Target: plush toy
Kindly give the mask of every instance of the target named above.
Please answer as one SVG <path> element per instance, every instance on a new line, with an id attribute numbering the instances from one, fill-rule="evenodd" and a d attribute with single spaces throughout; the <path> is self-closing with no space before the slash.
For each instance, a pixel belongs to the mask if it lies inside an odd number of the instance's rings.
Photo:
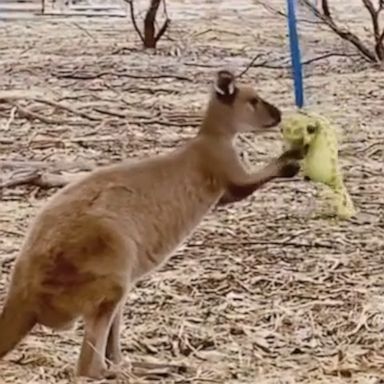
<path id="1" fill-rule="evenodd" d="M 320 116 L 310 114 L 300 111 L 284 118 L 281 125 L 283 138 L 290 148 L 301 148 L 305 150 L 306 154 L 302 162 L 302 170 L 304 177 L 311 180 L 325 185 L 329 193 L 328 200 L 336 215 L 343 219 L 347 219 L 356 214 L 353 203 L 344 184 L 341 170 L 338 161 L 338 144 L 336 131 L 326 119 Z"/>

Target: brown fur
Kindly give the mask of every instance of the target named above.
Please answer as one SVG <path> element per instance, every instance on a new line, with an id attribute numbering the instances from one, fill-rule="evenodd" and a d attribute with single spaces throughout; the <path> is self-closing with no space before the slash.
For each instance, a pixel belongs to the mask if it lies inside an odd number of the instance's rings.
<path id="1" fill-rule="evenodd" d="M 100 378 L 107 374 L 105 355 L 117 364 L 121 358 L 119 336 L 120 319 L 125 298 L 130 287 L 135 281 L 162 265 L 183 240 L 190 234 L 215 204 L 239 200 L 247 196 L 266 182 L 277 177 L 292 177 L 298 172 L 299 166 L 293 159 L 295 154 L 287 153 L 256 173 L 248 174 L 241 164 L 233 145 L 234 136 L 241 131 L 261 132 L 280 123 L 280 111 L 259 97 L 252 87 L 236 85 L 233 75 L 227 71 L 220 71 L 201 126 L 197 136 L 171 152 L 135 162 L 126 162 L 98 169 L 82 179 L 64 188 L 51 198 L 32 223 L 14 268 L 6 302 L 0 318 L 0 357 L 10 352 L 37 322 L 57 330 L 66 328 L 79 318 L 85 320 L 85 332 L 77 369 L 77 375 Z"/>

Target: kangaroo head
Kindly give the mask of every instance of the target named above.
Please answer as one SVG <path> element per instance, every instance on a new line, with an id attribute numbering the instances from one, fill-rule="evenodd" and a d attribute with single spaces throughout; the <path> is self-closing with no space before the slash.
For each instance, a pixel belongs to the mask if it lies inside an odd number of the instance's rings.
<path id="1" fill-rule="evenodd" d="M 262 98 L 252 86 L 237 84 L 235 77 L 232 72 L 225 70 L 221 70 L 217 72 L 212 94 L 206 115 L 210 128 L 214 130 L 214 126 L 222 132 L 226 130 L 230 134 L 234 134 L 244 132 L 262 132 L 279 124 L 281 120 L 281 113 L 279 109 Z"/>

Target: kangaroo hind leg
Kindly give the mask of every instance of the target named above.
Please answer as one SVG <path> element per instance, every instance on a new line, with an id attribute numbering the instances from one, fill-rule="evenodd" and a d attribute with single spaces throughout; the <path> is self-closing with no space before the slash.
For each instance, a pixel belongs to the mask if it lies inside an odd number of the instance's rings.
<path id="1" fill-rule="evenodd" d="M 101 379 L 109 376 L 109 374 L 105 360 L 108 336 L 115 316 L 119 308 L 119 300 L 101 303 L 95 311 L 84 318 L 85 322 L 85 331 L 77 368 L 77 375 L 97 379 Z"/>
<path id="2" fill-rule="evenodd" d="M 115 364 L 119 364 L 124 359 L 121 352 L 120 341 L 120 332 L 121 324 L 123 313 L 123 303 L 121 303 L 115 315 L 111 325 L 108 337 L 106 351 L 106 358 L 108 362 Z"/>

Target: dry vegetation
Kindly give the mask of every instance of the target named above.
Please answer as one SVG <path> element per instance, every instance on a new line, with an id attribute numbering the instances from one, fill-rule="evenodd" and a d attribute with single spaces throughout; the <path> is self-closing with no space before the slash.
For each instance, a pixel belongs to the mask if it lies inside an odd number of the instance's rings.
<path id="1" fill-rule="evenodd" d="M 272 183 L 246 201 L 214 212 L 169 263 L 134 289 L 126 306 L 123 340 L 126 359 L 184 364 L 188 369 L 154 381 L 158 383 L 333 383 L 377 384 L 384 381 L 384 161 L 384 75 L 355 54 L 353 48 L 332 34 L 326 27 L 305 20 L 300 24 L 306 60 L 323 55 L 327 57 L 306 66 L 307 97 L 312 108 L 326 115 L 342 128 L 344 135 L 341 153 L 347 184 L 360 212 L 356 219 L 340 223 L 316 217 L 315 187 L 302 181 Z M 66 176 L 126 157 L 142 156 L 172 148 L 195 132 L 207 94 L 207 85 L 217 67 L 228 64 L 240 72 L 256 54 L 262 54 L 244 76 L 244 81 L 255 82 L 264 95 L 285 109 L 292 108 L 293 96 L 287 58 L 285 19 L 272 14 L 254 1 L 195 1 L 192 8 L 187 1 L 176 0 L 167 5 L 173 24 L 156 53 L 140 50 L 140 42 L 128 19 L 98 20 L 49 20 L 2 24 L 0 31 L 0 89 L 40 91 L 40 98 L 60 103 L 60 108 L 39 101 L 16 98 L 10 103 L 0 103 L 0 162 L 2 182 L 8 182 L 28 173 L 33 184 L 42 174 Z M 82 330 L 80 323 L 77 330 L 61 334 L 37 327 L 6 360 L 0 361 L 0 381 L 6 383 L 68 383 L 74 381 L 72 370 L 77 357 Z M 0 207 L 1 303 L 4 297 L 10 269 L 31 218 L 54 190 L 26 185 L 3 189 Z M 280 152 L 281 144 L 277 134 L 256 138 L 247 137 L 239 142 L 245 160 L 255 166 Z M 343 21 L 363 36 L 369 35 L 370 19 L 361 14 L 360 1 L 339 0 Z M 268 2 L 277 8 L 282 2 L 275 0 Z M 310 19 L 309 13 L 300 18 Z"/>

